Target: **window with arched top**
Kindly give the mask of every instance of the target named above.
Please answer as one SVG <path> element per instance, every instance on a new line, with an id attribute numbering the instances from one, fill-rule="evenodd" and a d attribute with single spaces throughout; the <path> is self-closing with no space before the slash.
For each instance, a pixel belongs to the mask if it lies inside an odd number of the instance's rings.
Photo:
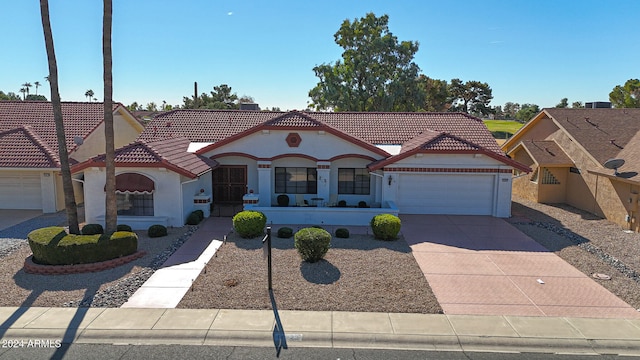
<path id="1" fill-rule="evenodd" d="M 116 188 L 117 214 L 127 216 L 154 216 L 154 210 L 153 193 L 155 189 L 155 184 L 153 180 L 146 176 L 135 173 L 124 173 L 116 176 Z"/>

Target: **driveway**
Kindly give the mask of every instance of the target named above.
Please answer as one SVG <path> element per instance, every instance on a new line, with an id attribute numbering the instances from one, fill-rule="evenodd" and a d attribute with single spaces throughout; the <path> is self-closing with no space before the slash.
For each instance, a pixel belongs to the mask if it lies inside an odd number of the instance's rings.
<path id="1" fill-rule="evenodd" d="M 30 219 L 34 218 L 43 214 L 41 210 L 26 210 L 4 209 L 0 209 L 0 231 Z"/>
<path id="2" fill-rule="evenodd" d="M 402 232 L 441 306 L 446 314 L 535 316 L 613 318 L 640 318 L 640 313 L 600 285 L 593 279 L 585 275 L 502 219 L 485 216 L 413 215 L 402 215 Z"/>

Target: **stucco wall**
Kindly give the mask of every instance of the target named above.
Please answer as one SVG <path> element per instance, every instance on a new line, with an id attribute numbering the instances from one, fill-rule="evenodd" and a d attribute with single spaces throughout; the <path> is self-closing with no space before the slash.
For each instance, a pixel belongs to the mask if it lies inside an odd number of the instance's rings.
<path id="1" fill-rule="evenodd" d="M 82 145 L 78 146 L 70 155 L 70 157 L 80 162 L 84 161 L 96 155 L 105 153 L 104 123 L 102 123 L 87 136 Z M 143 129 L 139 123 L 133 122 L 136 120 L 127 119 L 118 113 L 114 113 L 114 134 L 115 148 L 117 149 L 135 141 Z"/>
<path id="2" fill-rule="evenodd" d="M 538 201 L 542 203 L 565 203 L 566 199 L 566 190 L 567 184 L 568 168 L 544 168 L 552 174 L 558 180 L 559 184 L 542 184 L 543 171 L 544 171 L 542 167 L 538 176 Z"/>

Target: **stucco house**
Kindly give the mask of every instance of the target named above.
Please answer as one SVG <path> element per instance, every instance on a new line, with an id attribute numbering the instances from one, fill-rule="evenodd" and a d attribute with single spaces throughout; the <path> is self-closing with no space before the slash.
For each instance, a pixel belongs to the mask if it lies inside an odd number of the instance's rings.
<path id="1" fill-rule="evenodd" d="M 533 170 L 530 174 L 520 174 L 515 177 L 513 183 L 514 194 L 541 203 L 565 203 L 603 217 L 628 229 L 640 231 L 638 212 L 638 194 L 640 190 L 640 109 L 613 109 L 609 108 L 589 109 L 552 109 L 544 109 L 503 144 L 502 149 L 512 158 L 520 163 L 530 166 Z M 611 159 L 624 159 L 624 165 L 617 169 L 608 168 L 604 165 Z"/>
<path id="2" fill-rule="evenodd" d="M 243 204 L 244 208 L 264 211 L 270 223 L 331 224 L 367 224 L 373 215 L 383 212 L 395 214 L 467 214 L 509 217 L 511 205 L 511 175 L 514 168 L 525 173 L 529 168 L 507 157 L 480 119 L 458 113 L 370 113 L 274 112 L 229 110 L 182 110 L 171 111 L 155 117 L 140 135 L 137 141 L 118 150 L 116 162 L 118 178 L 119 212 L 130 223 L 136 215 L 140 227 L 151 222 L 181 227 L 190 211 L 229 204 Z M 84 177 L 86 218 L 90 222 L 101 222 L 104 216 L 104 177 L 101 173 L 105 160 L 99 155 L 73 167 L 74 175 Z M 278 206 L 278 198 L 282 194 L 288 198 L 289 206 Z M 136 187 L 138 182 L 147 184 Z"/>
<path id="3" fill-rule="evenodd" d="M 46 213 L 55 212 L 64 208 L 64 196 L 62 188 L 58 147 L 51 103 L 38 101 L 0 101 L 0 209 L 39 209 Z M 62 102 L 62 109 L 66 135 L 66 143 L 71 162 L 80 162 L 103 152 L 105 147 L 102 103 L 88 103 Z M 113 107 L 115 139 L 117 148 L 123 146 L 135 140 L 144 128 L 123 105 L 115 103 Z M 83 202 L 81 187 L 81 183 L 75 182 L 77 202 Z"/>

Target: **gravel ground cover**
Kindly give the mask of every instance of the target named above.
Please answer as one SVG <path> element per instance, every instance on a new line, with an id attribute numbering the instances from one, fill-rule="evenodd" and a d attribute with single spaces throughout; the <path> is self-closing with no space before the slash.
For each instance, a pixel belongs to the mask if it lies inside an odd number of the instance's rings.
<path id="1" fill-rule="evenodd" d="M 515 218 L 511 221 L 518 229 L 561 257 L 570 264 L 587 275 L 604 274 L 611 276 L 611 280 L 596 280 L 601 285 L 635 308 L 640 310 L 640 234 L 626 232 L 619 226 L 587 212 L 563 204 L 545 205 L 514 197 L 512 212 Z"/>
<path id="2" fill-rule="evenodd" d="M 52 276 L 28 274 L 23 271 L 24 260 L 32 254 L 25 239 L 0 239 L 0 289 L 0 306 L 89 307 L 120 307 L 164 262 L 168 257 L 184 243 L 197 227 L 168 228 L 168 236 L 159 238 L 149 238 L 144 231 L 138 231 L 138 249 L 148 252 L 144 257 L 113 269 L 91 273 Z"/>
<path id="3" fill-rule="evenodd" d="M 403 239 L 388 242 L 373 239 L 371 235 L 351 235 L 349 239 L 332 238 L 331 247 L 323 260 L 315 263 L 304 263 L 293 246 L 293 239 L 280 239 L 274 236 L 272 257 L 273 269 L 273 291 L 277 309 L 320 311 L 392 312 L 407 313 L 443 313 L 407 244 Z M 243 239 L 232 232 L 186 295 L 180 303 L 178 308 L 223 308 L 246 309 L 272 309 L 267 287 L 267 263 L 263 256 L 261 239 Z"/>

